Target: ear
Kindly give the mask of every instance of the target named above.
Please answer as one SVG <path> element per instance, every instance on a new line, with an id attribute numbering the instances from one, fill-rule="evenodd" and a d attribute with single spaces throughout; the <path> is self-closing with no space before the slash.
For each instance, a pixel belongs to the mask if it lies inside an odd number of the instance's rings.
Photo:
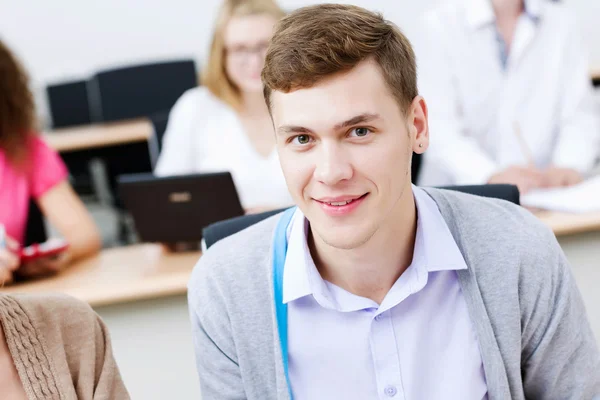
<path id="1" fill-rule="evenodd" d="M 422 154 L 426 151 L 429 145 L 428 116 L 428 111 L 426 103 L 422 96 L 416 96 L 410 106 L 408 116 L 409 114 L 408 127 L 409 127 L 412 144 L 412 149 L 415 153 Z"/>

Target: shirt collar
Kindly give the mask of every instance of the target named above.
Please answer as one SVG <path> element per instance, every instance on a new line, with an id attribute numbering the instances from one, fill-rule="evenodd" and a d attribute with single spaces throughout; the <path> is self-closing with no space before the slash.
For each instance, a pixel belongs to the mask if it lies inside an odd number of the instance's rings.
<path id="1" fill-rule="evenodd" d="M 477 29 L 495 22 L 495 15 L 491 1 L 492 0 L 466 0 L 466 5 L 465 9 L 467 22 L 473 29 Z M 542 12 L 542 0 L 524 0 L 525 13 L 532 21 L 537 23 L 541 16 Z"/>
<path id="2" fill-rule="evenodd" d="M 428 272 L 448 270 L 454 270 L 467 269 L 466 263 L 448 227 L 435 202 L 423 189 L 413 186 L 413 193 L 417 210 L 417 227 L 412 265 L 416 265 L 424 267 Z"/>
<path id="3" fill-rule="evenodd" d="M 453 237 L 434 200 L 425 191 L 413 185 L 412 189 L 417 209 L 417 227 L 413 258 L 410 268 L 419 270 L 423 273 L 438 271 L 467 269 L 466 263 Z M 319 303 L 333 309 L 339 309 L 326 283 L 321 277 L 311 256 L 307 241 L 307 236 L 309 227 L 308 222 L 302 212 L 297 209 L 287 230 L 288 240 L 288 248 L 284 267 L 283 288 L 283 302 L 287 303 L 312 294 Z"/>
<path id="4" fill-rule="evenodd" d="M 315 266 L 311 256 L 307 241 L 308 227 L 308 221 L 298 207 L 287 229 L 288 245 L 284 267 L 283 278 L 283 302 L 286 303 L 311 294 L 313 291 L 312 286 L 316 283 L 314 279 L 309 280 L 309 273 Z"/>

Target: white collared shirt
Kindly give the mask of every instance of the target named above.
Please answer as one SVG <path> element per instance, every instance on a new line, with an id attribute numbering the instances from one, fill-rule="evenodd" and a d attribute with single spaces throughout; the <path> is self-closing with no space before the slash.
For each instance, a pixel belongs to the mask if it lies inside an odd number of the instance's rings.
<path id="1" fill-rule="evenodd" d="M 425 155 L 419 181 L 420 185 L 483 184 L 496 172 L 513 165 L 528 165 L 530 152 L 537 168 L 553 165 L 572 168 L 584 173 L 592 168 L 600 150 L 600 111 L 594 101 L 586 52 L 577 33 L 575 19 L 564 4 L 540 0 L 526 0 L 526 10 L 519 18 L 505 65 L 503 64 L 493 8 L 490 0 L 458 0 L 447 2 L 430 12 L 424 21 L 421 42 L 416 42 L 419 77 L 419 89 L 429 107 L 430 147 Z M 526 144 L 521 144 L 517 130 Z"/>
<path id="2" fill-rule="evenodd" d="M 380 305 L 369 299 L 354 295 L 322 279 L 312 259 L 307 243 L 308 222 L 301 211 L 297 210 L 288 229 L 289 243 L 284 267 L 283 290 L 283 301 L 288 304 L 288 336 L 289 376 L 295 400 L 343 399 L 478 400 L 487 399 L 487 387 L 477 340 L 455 270 L 467 269 L 465 261 L 434 201 L 421 189 L 412 187 L 418 211 L 417 231 L 412 263 L 392 287 Z"/>

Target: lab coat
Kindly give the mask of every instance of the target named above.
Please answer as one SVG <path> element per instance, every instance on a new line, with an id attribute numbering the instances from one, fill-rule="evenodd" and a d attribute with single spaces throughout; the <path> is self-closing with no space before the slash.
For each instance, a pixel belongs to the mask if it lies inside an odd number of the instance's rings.
<path id="1" fill-rule="evenodd" d="M 587 56 L 577 32 L 575 18 L 564 4 L 538 0 L 526 1 L 526 10 L 519 18 L 512 44 L 504 66 L 491 2 L 487 0 L 459 0 L 445 3 L 426 15 L 421 38 L 416 48 L 419 73 L 419 89 L 429 107 L 430 147 L 424 157 L 419 183 L 423 185 L 484 184 L 494 173 L 513 165 L 527 165 L 531 162 L 541 169 L 551 165 L 572 168 L 585 173 L 594 166 L 600 147 L 600 111 L 594 101 Z"/>

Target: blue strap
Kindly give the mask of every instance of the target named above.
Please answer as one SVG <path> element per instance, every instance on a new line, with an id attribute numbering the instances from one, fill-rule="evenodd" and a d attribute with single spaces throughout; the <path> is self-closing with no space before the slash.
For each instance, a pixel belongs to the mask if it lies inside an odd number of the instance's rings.
<path id="1" fill-rule="evenodd" d="M 283 304 L 283 274 L 288 245 L 287 234 L 287 228 L 297 208 L 293 207 L 284 212 L 281 217 L 276 228 L 275 233 L 273 247 L 273 273 L 274 295 L 276 318 L 284 370 L 286 380 L 290 399 L 293 399 L 288 370 L 288 327 L 287 322 L 288 311 L 287 304 Z"/>

